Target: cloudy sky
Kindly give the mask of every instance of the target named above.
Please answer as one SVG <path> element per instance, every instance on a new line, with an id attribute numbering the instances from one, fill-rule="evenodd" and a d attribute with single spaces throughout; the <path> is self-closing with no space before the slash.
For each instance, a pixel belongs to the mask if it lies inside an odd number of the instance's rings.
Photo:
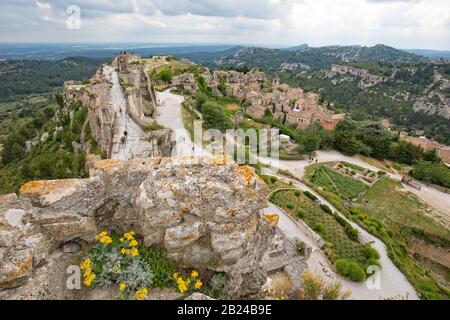
<path id="1" fill-rule="evenodd" d="M 307 43 L 312 46 L 356 44 L 369 45 L 381 43 L 400 48 L 411 48 L 450 49 L 450 0 L 0 0 L 0 9 L 2 13 L 0 21 L 0 42 L 153 42 L 176 43 L 222 43 L 285 46 Z M 80 8 L 81 24 L 78 30 L 76 23 L 77 12 L 72 10 L 74 4 Z"/>

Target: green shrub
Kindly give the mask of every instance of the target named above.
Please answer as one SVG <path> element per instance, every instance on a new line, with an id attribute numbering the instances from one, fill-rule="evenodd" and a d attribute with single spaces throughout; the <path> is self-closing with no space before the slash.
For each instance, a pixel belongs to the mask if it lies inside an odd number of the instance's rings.
<path id="1" fill-rule="evenodd" d="M 219 104 L 216 101 L 208 101 L 203 104 L 201 108 L 201 111 L 203 115 L 203 125 L 206 130 L 211 129 L 217 129 L 223 132 L 227 129 L 233 128 L 233 123 L 230 118 L 225 112 L 224 108 Z"/>
<path id="2" fill-rule="evenodd" d="M 358 241 L 359 236 L 359 232 L 349 224 L 345 226 L 345 229 L 346 233 L 350 239 L 354 241 Z"/>
<path id="3" fill-rule="evenodd" d="M 381 265 L 380 261 L 376 259 L 372 258 L 370 258 L 369 260 L 368 258 L 367 265 L 370 266 L 377 266 L 381 269 L 382 266 Z"/>
<path id="4" fill-rule="evenodd" d="M 298 211 L 297 209 L 297 214 L 298 218 L 303 219 L 305 218 L 306 214 L 306 212 L 304 210 L 300 209 Z"/>
<path id="5" fill-rule="evenodd" d="M 162 70 L 157 74 L 157 79 L 158 79 L 166 83 L 167 83 L 171 82 L 174 75 L 172 71 L 169 69 L 166 68 Z"/>
<path id="6" fill-rule="evenodd" d="M 151 131 L 157 131 L 163 129 L 164 127 L 156 123 L 152 123 L 152 124 L 147 125 L 144 130 L 148 132 Z"/>
<path id="7" fill-rule="evenodd" d="M 361 266 L 356 263 L 351 261 L 349 264 L 349 268 L 348 277 L 353 281 L 358 282 L 362 282 L 366 279 L 366 275 L 364 270 L 361 267 Z"/>
<path id="8" fill-rule="evenodd" d="M 308 191 L 304 191 L 304 195 L 310 199 L 314 201 L 317 201 L 318 199 L 315 195 Z"/>
<path id="9" fill-rule="evenodd" d="M 161 248 L 149 247 L 140 247 L 142 258 L 151 268 L 153 272 L 153 277 L 152 288 L 160 288 L 169 287 L 172 281 L 171 276 L 175 273 L 177 268 L 176 264 L 172 261 L 168 259 L 167 254 L 165 250 Z"/>
<path id="10" fill-rule="evenodd" d="M 270 182 L 273 183 L 274 183 L 278 181 L 278 178 L 274 176 L 271 176 L 270 178 Z"/>
<path id="11" fill-rule="evenodd" d="M 343 276 L 347 276 L 349 273 L 350 269 L 350 265 L 348 260 L 344 259 L 338 259 L 335 263 L 335 265 L 337 273 Z"/>
<path id="12" fill-rule="evenodd" d="M 323 232 L 325 228 L 323 224 L 324 223 L 317 222 L 312 225 L 313 230 L 319 233 L 322 233 Z"/>
<path id="13" fill-rule="evenodd" d="M 332 209 L 327 205 L 325 204 L 323 204 L 319 207 L 323 208 L 321 209 L 327 213 L 332 215 L 333 213 Z"/>
<path id="14" fill-rule="evenodd" d="M 301 195 L 301 191 L 299 190 L 295 190 L 294 193 L 296 197 L 297 195 L 297 197 Z"/>
<path id="15" fill-rule="evenodd" d="M 226 274 L 222 273 L 215 273 L 207 280 L 205 286 L 202 291 L 205 294 L 215 299 L 224 300 L 228 298 L 226 291 L 227 279 Z"/>
<path id="16" fill-rule="evenodd" d="M 372 258 L 377 260 L 380 259 L 380 255 L 377 250 L 373 248 L 370 244 L 366 244 L 364 247 L 363 252 L 366 258 L 368 259 Z"/>
<path id="17" fill-rule="evenodd" d="M 295 204 L 289 203 L 287 204 L 287 208 L 292 209 L 294 209 L 295 206 L 293 205 Z"/>
<path id="18" fill-rule="evenodd" d="M 410 175 L 415 178 L 421 180 L 425 182 L 439 185 L 443 187 L 450 188 L 450 168 L 445 165 L 446 164 L 440 163 L 436 163 L 424 161 L 419 161 L 415 166 L 415 168 Z"/>

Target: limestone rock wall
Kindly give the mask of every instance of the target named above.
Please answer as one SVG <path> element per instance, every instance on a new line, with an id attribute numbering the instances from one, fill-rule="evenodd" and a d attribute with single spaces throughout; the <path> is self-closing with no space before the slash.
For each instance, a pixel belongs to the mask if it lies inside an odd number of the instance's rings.
<path id="1" fill-rule="evenodd" d="M 0 290 L 20 287 L 14 291 L 16 296 L 28 290 L 27 286 L 42 275 L 39 266 L 46 265 L 53 250 L 70 241 L 92 241 L 97 232 L 105 230 L 125 231 L 132 230 L 138 234 L 147 246 L 158 245 L 166 248 L 170 257 L 183 267 L 204 267 L 228 273 L 230 281 L 229 292 L 237 296 L 257 294 L 267 278 L 267 272 L 276 269 L 281 269 L 292 262 L 289 258 L 270 264 L 264 256 L 274 251 L 274 247 L 280 246 L 279 240 L 274 242 L 275 229 L 261 216 L 261 209 L 266 206 L 266 186 L 254 173 L 252 168 L 240 166 L 223 158 L 202 159 L 198 158 L 171 159 L 167 158 L 149 158 L 140 160 L 124 161 L 104 160 L 95 163 L 91 169 L 91 178 L 80 180 L 66 180 L 30 182 L 22 186 L 19 197 L 14 194 L 0 197 Z"/>
<path id="2" fill-rule="evenodd" d="M 388 80 L 389 78 L 376 75 L 370 73 L 366 70 L 344 65 L 332 65 L 329 72 L 326 75 L 327 78 L 334 78 L 337 74 L 344 75 L 349 74 L 353 76 L 360 77 L 361 79 L 358 85 L 361 89 L 372 87 L 377 85 Z"/>
<path id="3" fill-rule="evenodd" d="M 128 54 L 118 56 L 115 61 L 118 67 L 119 77 L 122 84 L 125 88 L 125 94 L 127 101 L 129 113 L 133 120 L 142 127 L 144 127 L 152 122 L 146 117 L 152 117 L 156 109 L 156 94 L 153 86 L 138 55 L 132 55 Z"/>
<path id="4" fill-rule="evenodd" d="M 114 123 L 116 119 L 116 114 L 112 107 L 111 88 L 111 84 L 107 78 L 106 64 L 98 69 L 95 75 L 90 79 L 89 84 L 82 84 L 71 81 L 64 83 L 64 99 L 66 107 L 79 100 L 84 106 L 88 107 L 88 119 L 91 131 L 93 136 L 101 148 L 106 151 L 110 148 L 113 139 L 114 131 Z"/>

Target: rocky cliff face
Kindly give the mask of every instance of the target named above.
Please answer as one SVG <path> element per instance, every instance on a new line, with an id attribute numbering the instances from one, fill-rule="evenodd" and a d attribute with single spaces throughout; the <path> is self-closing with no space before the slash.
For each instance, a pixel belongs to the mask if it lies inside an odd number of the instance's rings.
<path id="1" fill-rule="evenodd" d="M 130 116 L 136 123 L 143 127 L 154 122 L 147 117 L 152 117 L 156 109 L 156 94 L 152 84 L 142 64 L 139 56 L 135 55 L 120 55 L 115 59 L 114 63 L 117 67 L 120 81 L 124 89 Z"/>
<path id="2" fill-rule="evenodd" d="M 19 197 L 14 194 L 0 197 L 0 291 L 0 298 L 15 299 L 69 298 L 63 294 L 66 261 L 54 253 L 69 243 L 76 243 L 86 249 L 98 231 L 109 230 L 120 232 L 134 230 L 147 246 L 163 246 L 168 251 L 169 257 L 183 267 L 204 267 L 228 273 L 229 281 L 229 293 L 236 296 L 257 294 L 267 279 L 267 272 L 284 269 L 297 280 L 305 266 L 294 249 L 286 252 L 282 235 L 275 237 L 276 229 L 267 222 L 261 214 L 261 209 L 267 205 L 263 195 L 266 187 L 254 173 L 252 168 L 241 167 L 222 158 L 203 159 L 195 158 L 178 159 L 158 158 L 150 158 L 141 160 L 125 161 L 106 160 L 95 163 L 91 169 L 91 178 L 82 180 L 66 180 L 30 182 L 22 186 Z M 76 265 L 80 260 L 70 262 Z"/>
<path id="3" fill-rule="evenodd" d="M 426 113 L 439 115 L 447 119 L 450 119 L 450 81 L 443 76 L 439 72 L 435 72 L 434 76 L 434 80 L 432 84 L 425 90 L 424 95 L 417 100 L 414 105 L 414 111 L 423 111 Z"/>
<path id="4" fill-rule="evenodd" d="M 339 74 L 342 75 L 346 75 L 348 74 L 357 77 L 362 78 L 358 84 L 359 88 L 363 89 L 375 86 L 379 84 L 388 80 L 388 77 L 383 77 L 369 73 L 367 70 L 345 65 L 337 65 L 335 64 L 331 66 L 330 71 L 326 75 L 327 78 L 332 78 Z"/>
<path id="5" fill-rule="evenodd" d="M 90 80 L 88 84 L 82 84 L 71 81 L 64 83 L 64 101 L 66 107 L 79 100 L 84 106 L 88 107 L 88 116 L 90 128 L 93 136 L 98 143 L 99 147 L 106 151 L 108 150 L 112 142 L 114 134 L 114 123 L 116 119 L 116 113 L 112 107 L 111 84 L 107 77 L 107 66 L 103 65 Z"/>

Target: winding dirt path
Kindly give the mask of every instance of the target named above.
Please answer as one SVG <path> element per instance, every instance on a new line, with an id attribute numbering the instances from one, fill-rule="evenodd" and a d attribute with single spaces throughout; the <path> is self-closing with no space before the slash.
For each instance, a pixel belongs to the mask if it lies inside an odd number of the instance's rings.
<path id="1" fill-rule="evenodd" d="M 115 160 L 127 160 L 135 158 L 145 158 L 153 147 L 150 142 L 142 139 L 143 132 L 139 125 L 130 117 L 127 110 L 124 92 L 119 82 L 117 71 L 113 67 L 109 66 L 106 69 L 112 85 L 111 93 L 112 107 L 116 115 L 114 126 L 115 131 L 112 143 L 111 154 L 111 158 Z M 125 132 L 127 132 L 126 138 L 125 136 Z"/>

